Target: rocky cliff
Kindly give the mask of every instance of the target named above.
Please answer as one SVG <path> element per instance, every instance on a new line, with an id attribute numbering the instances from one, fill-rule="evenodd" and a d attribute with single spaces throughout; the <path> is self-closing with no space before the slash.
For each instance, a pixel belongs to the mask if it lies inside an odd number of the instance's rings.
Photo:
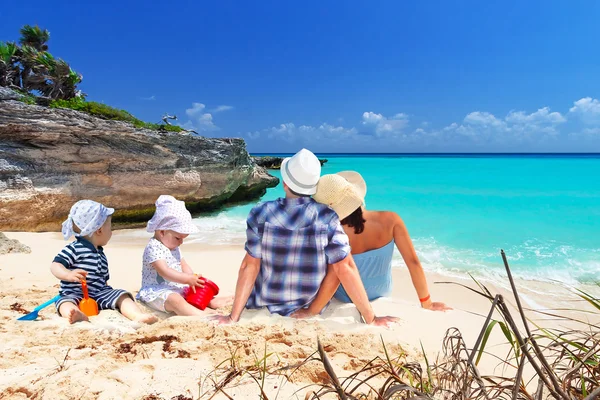
<path id="1" fill-rule="evenodd" d="M 216 208 L 228 202 L 256 199 L 270 187 L 275 187 L 279 181 L 253 162 L 247 152 L 243 139 L 217 139 L 137 129 L 123 122 L 103 120 L 77 111 L 42 107 L 7 99 L 15 96 L 3 90 L 0 94 L 0 230 L 38 231 L 59 230 L 60 224 L 66 217 L 72 204 L 79 199 L 87 198 L 99 201 L 117 210 L 113 219 L 117 226 L 139 225 L 149 219 L 154 211 L 154 203 L 159 194 L 170 194 L 186 202 L 190 211 L 197 212 Z"/>

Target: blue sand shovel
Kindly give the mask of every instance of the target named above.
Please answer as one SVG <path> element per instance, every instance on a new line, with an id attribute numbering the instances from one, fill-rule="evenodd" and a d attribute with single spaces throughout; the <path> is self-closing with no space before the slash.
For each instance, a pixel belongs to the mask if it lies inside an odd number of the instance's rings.
<path id="1" fill-rule="evenodd" d="M 18 320 L 25 321 L 32 321 L 37 319 L 38 317 L 38 312 L 44 308 L 52 304 L 57 301 L 60 297 L 60 294 L 52 299 L 42 304 L 37 307 L 31 312 L 19 318 L 18 319 Z"/>

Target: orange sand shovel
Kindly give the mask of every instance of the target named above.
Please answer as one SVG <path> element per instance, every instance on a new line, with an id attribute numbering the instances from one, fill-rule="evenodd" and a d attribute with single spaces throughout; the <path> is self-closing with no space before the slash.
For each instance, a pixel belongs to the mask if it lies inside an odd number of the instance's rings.
<path id="1" fill-rule="evenodd" d="M 79 306 L 80 310 L 87 316 L 89 317 L 97 315 L 99 314 L 97 302 L 93 299 L 89 298 L 87 284 L 85 278 L 81 281 L 84 298 L 80 301 Z"/>

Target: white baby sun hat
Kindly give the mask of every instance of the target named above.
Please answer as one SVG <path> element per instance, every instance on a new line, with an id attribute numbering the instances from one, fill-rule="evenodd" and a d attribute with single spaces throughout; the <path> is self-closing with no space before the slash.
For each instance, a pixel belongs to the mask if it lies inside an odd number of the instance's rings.
<path id="1" fill-rule="evenodd" d="M 160 195 L 156 202 L 156 210 L 153 216 L 147 225 L 147 232 L 154 232 L 158 230 L 170 230 L 182 234 L 188 234 L 197 233 L 199 230 L 197 226 L 193 223 L 191 213 L 185 208 L 185 202 L 178 200 L 172 196 L 168 195 Z"/>
<path id="2" fill-rule="evenodd" d="M 100 228 L 105 223 L 106 219 L 114 213 L 114 209 L 105 207 L 105 206 L 97 202 L 90 200 L 80 200 L 71 207 L 68 218 L 62 223 L 62 233 L 65 240 L 75 234 L 77 236 L 89 236 Z M 74 223 L 80 231 L 80 233 L 76 233 L 73 228 Z"/>

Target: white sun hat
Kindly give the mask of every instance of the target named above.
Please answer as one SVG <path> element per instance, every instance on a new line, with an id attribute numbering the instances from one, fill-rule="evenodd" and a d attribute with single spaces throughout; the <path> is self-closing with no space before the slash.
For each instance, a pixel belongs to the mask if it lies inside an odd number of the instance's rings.
<path id="1" fill-rule="evenodd" d="M 185 203 L 169 195 L 160 195 L 156 202 L 156 210 L 153 216 L 147 225 L 147 232 L 154 232 L 158 230 L 170 230 L 182 234 L 186 234 L 197 233 L 199 230 L 197 226 L 193 223 L 191 213 L 185 208 Z"/>
<path id="2" fill-rule="evenodd" d="M 321 173 L 321 165 L 317 157 L 310 151 L 306 149 L 302 149 L 292 157 L 284 159 L 281 166 L 281 173 L 284 183 L 295 193 L 303 195 L 312 195 L 316 193 L 316 189 Z"/>
<path id="3" fill-rule="evenodd" d="M 332 208 L 341 220 L 347 217 L 359 208 L 363 206 L 366 193 L 366 184 L 360 173 L 353 171 L 344 171 L 336 174 L 323 175 L 320 180 L 317 187 L 317 191 L 313 198 L 318 202 L 326 205 Z"/>
<path id="4" fill-rule="evenodd" d="M 73 235 L 78 236 L 89 236 L 102 227 L 108 217 L 114 213 L 114 209 L 106 207 L 100 203 L 92 200 L 80 200 L 71 207 L 67 220 L 62 223 L 62 231 L 65 241 Z M 76 233 L 73 228 L 74 223 L 80 231 L 80 233 Z"/>

